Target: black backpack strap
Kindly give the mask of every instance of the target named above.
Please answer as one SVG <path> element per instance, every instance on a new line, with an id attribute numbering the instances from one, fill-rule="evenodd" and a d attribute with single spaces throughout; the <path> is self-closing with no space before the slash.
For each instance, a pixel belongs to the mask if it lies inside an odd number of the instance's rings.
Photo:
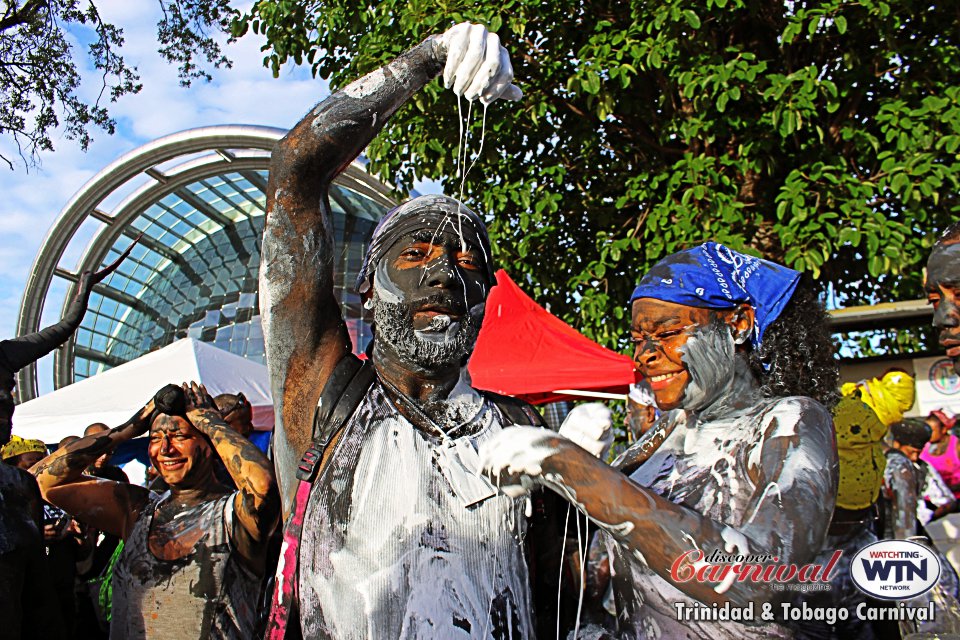
<path id="1" fill-rule="evenodd" d="M 277 563 L 275 582 L 275 592 L 270 599 L 271 604 L 265 640 L 292 640 L 301 638 L 298 607 L 299 557 L 300 538 L 309 500 L 312 484 L 324 459 L 324 454 L 333 438 L 340 432 L 367 392 L 375 377 L 374 367 L 369 360 L 363 361 L 349 353 L 338 363 L 323 390 L 314 416 L 313 443 L 303 455 L 297 471 L 298 484 L 293 509 L 284 525 L 281 549 L 281 562 Z"/>
<path id="2" fill-rule="evenodd" d="M 547 427 L 546 422 L 536 409 L 529 404 L 519 399 L 494 393 L 486 390 L 481 393 L 497 406 L 506 418 L 514 425 L 525 425 L 541 427 Z"/>
<path id="3" fill-rule="evenodd" d="M 375 377 L 374 367 L 369 360 L 361 360 L 353 354 L 347 354 L 337 365 L 323 390 L 314 416 L 313 435 L 313 443 L 303 455 L 297 471 L 297 478 L 312 484 L 326 449 L 333 438 L 343 427 L 369 389 Z"/>

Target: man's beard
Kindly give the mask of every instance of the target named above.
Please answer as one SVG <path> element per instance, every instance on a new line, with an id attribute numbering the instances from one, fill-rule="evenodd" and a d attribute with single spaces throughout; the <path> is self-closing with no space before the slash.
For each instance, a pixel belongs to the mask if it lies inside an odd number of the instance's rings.
<path id="1" fill-rule="evenodd" d="M 426 304 L 435 303 L 456 308 L 447 296 L 439 295 L 409 303 L 394 303 L 386 302 L 375 295 L 373 314 L 375 326 L 375 346 L 381 345 L 394 353 L 400 361 L 419 371 L 430 372 L 440 371 L 463 366 L 473 350 L 482 322 L 482 305 L 479 313 L 463 313 L 460 320 L 452 323 L 443 330 L 416 331 L 413 325 L 413 312 Z"/>

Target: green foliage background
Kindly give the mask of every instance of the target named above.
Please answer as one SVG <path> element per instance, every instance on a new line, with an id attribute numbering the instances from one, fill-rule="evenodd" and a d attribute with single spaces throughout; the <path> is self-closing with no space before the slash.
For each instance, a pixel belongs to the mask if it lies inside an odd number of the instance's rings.
<path id="1" fill-rule="evenodd" d="M 618 2 L 505 0 L 494 2 L 380 2 L 260 0 L 234 24 L 235 36 L 251 31 L 267 36 L 266 63 L 276 72 L 288 59 L 307 64 L 336 88 L 380 66 L 420 40 L 466 19 L 497 30 L 514 63 L 517 82 L 526 93 L 521 104 L 495 104 L 487 115 L 486 146 L 466 185 L 467 201 L 490 217 L 497 259 L 537 299 L 595 339 L 614 347 L 627 328 L 626 300 L 640 274 L 662 256 L 710 238 L 810 273 L 844 305 L 920 297 L 921 268 L 936 231 L 957 219 L 960 136 L 960 4 L 878 0 L 805 2 L 722 0 L 669 0 Z M 368 151 L 373 171 L 407 189 L 418 178 L 448 179 L 456 175 L 457 100 L 434 81 L 400 112 Z"/>

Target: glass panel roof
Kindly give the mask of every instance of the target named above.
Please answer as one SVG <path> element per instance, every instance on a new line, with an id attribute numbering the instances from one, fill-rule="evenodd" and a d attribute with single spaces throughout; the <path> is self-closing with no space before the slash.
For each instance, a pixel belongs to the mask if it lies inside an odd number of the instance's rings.
<path id="1" fill-rule="evenodd" d="M 190 335 L 255 361 L 265 362 L 257 289 L 261 239 L 265 217 L 266 171 L 241 171 L 204 178 L 179 189 L 146 208 L 128 226 L 111 247 L 102 264 L 112 263 L 142 230 L 145 235 L 126 260 L 91 295 L 89 309 L 76 336 L 74 352 L 74 380 L 83 379 Z M 335 242 L 340 248 L 335 265 L 335 286 L 357 352 L 363 351 L 370 338 L 369 326 L 363 319 L 359 296 L 352 289 L 375 224 L 387 210 L 367 197 L 335 184 L 331 189 Z"/>

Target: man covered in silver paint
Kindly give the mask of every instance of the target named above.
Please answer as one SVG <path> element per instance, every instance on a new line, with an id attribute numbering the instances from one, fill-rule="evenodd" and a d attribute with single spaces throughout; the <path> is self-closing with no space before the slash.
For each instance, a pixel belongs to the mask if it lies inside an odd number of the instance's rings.
<path id="1" fill-rule="evenodd" d="M 357 286 L 375 322 L 371 356 L 376 377 L 352 415 L 328 447 L 311 488 L 298 546 L 299 625 L 305 638 L 532 638 L 535 634 L 530 574 L 524 546 L 529 503 L 499 494 L 478 472 L 477 446 L 517 421 L 506 415 L 502 402 L 473 389 L 465 369 L 482 321 L 486 297 L 494 281 L 489 242 L 483 221 L 458 201 L 444 196 L 417 197 L 387 214 L 374 233 Z M 268 362 L 276 407 L 275 461 L 287 518 L 293 510 L 298 462 L 312 441 L 314 412 L 323 389 L 352 346 L 333 289 L 330 184 L 386 124 L 395 111 L 438 74 L 457 95 L 487 103 L 521 98 L 505 48 L 483 26 L 464 23 L 422 42 L 386 65 L 336 92 L 305 116 L 274 149 L 270 174 L 260 290 Z M 514 404 L 529 424 L 537 424 L 531 408 Z"/>

